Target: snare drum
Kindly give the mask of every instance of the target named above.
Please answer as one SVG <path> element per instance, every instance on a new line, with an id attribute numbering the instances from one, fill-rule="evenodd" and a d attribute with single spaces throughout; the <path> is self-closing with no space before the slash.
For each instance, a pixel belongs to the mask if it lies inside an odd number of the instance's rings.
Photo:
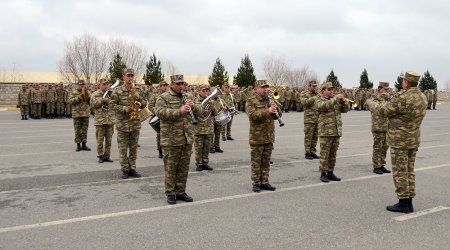
<path id="1" fill-rule="evenodd" d="M 152 115 L 150 120 L 149 121 L 150 126 L 154 129 L 156 133 L 160 133 L 160 120 L 158 116 L 154 115 Z"/>
<path id="2" fill-rule="evenodd" d="M 223 126 L 224 125 L 231 121 L 232 117 L 230 112 L 226 111 L 220 111 L 215 118 L 215 124 Z"/>

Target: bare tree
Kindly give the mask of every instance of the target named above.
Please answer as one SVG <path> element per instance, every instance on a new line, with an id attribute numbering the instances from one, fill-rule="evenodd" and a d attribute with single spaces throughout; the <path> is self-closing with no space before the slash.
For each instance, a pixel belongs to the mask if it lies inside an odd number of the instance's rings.
<path id="1" fill-rule="evenodd" d="M 122 57 L 122 60 L 128 68 L 133 68 L 137 74 L 144 74 L 146 62 L 149 58 L 149 55 L 147 51 L 133 42 L 129 42 L 121 39 L 116 39 L 108 41 L 108 59 L 111 60 L 118 54 Z"/>
<path id="2" fill-rule="evenodd" d="M 289 70 L 287 80 L 287 84 L 288 86 L 299 87 L 303 88 L 306 87 L 309 82 L 309 81 L 314 80 L 319 83 L 319 79 L 317 75 L 313 70 L 308 67 L 310 66 L 303 66 L 302 68 Z"/>
<path id="3" fill-rule="evenodd" d="M 279 57 L 269 56 L 271 57 L 266 57 L 263 62 L 264 73 L 265 75 L 266 80 L 275 86 L 280 86 L 287 83 L 289 73 L 290 69 L 289 65 L 283 57 Z"/>
<path id="4" fill-rule="evenodd" d="M 161 67 L 162 71 L 165 76 L 169 76 L 180 73 L 179 72 L 179 70 L 170 60 L 166 59 L 161 59 Z"/>
<path id="5" fill-rule="evenodd" d="M 63 58 L 59 63 L 60 72 L 64 80 L 70 83 L 74 83 L 80 80 L 84 80 L 89 83 L 97 82 L 102 77 L 106 74 L 107 57 L 105 44 L 97 39 L 95 36 L 89 34 L 85 34 L 79 37 L 75 37 L 72 42 L 66 42 L 65 49 L 65 53 Z"/>

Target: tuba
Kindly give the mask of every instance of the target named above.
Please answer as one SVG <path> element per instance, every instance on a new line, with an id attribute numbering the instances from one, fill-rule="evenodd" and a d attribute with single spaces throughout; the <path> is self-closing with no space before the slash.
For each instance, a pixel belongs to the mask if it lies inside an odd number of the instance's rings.
<path id="1" fill-rule="evenodd" d="M 203 108 L 204 111 L 201 117 L 198 118 L 202 121 L 205 121 L 210 117 L 211 113 L 212 112 L 210 108 L 211 104 L 211 100 L 212 100 L 218 96 L 222 94 L 221 93 L 220 89 L 216 88 L 215 88 L 210 95 L 209 95 L 203 100 L 201 104 Z"/>

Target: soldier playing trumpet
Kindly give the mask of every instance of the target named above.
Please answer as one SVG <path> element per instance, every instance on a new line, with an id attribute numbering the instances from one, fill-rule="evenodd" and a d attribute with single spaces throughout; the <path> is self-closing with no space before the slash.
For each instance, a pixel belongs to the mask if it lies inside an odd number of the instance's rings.
<path id="1" fill-rule="evenodd" d="M 90 96 L 86 85 L 84 80 L 79 80 L 77 88 L 70 93 L 69 100 L 72 106 L 72 114 L 75 133 L 75 143 L 77 144 L 76 151 L 78 152 L 82 150 L 88 151 L 92 150 L 86 145 L 87 141 L 87 136 L 89 124 L 90 106 Z"/>

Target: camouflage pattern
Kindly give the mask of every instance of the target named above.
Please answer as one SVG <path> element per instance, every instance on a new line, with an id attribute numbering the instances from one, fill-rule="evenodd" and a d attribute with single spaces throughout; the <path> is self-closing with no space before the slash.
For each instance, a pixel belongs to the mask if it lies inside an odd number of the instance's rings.
<path id="1" fill-rule="evenodd" d="M 433 95 L 431 90 L 429 89 L 428 89 L 423 92 L 426 97 L 427 101 L 427 109 L 431 109 L 433 101 Z"/>
<path id="2" fill-rule="evenodd" d="M 391 153 L 392 169 L 392 173 L 397 197 L 400 199 L 414 198 L 416 194 L 415 189 L 415 177 L 414 166 L 416 155 L 417 149 L 407 149 L 391 148 L 390 153 Z"/>
<path id="3" fill-rule="evenodd" d="M 70 95 L 70 88 L 72 88 L 68 86 L 66 90 L 65 88 L 65 101 L 64 99 L 65 105 L 66 114 L 68 117 L 72 117 L 72 104 L 71 104 L 69 99 Z"/>
<path id="4" fill-rule="evenodd" d="M 270 161 L 273 149 L 273 143 L 264 143 L 266 144 L 250 145 L 251 149 L 251 177 L 252 185 L 263 185 L 269 183 Z"/>
<path id="5" fill-rule="evenodd" d="M 30 98 L 32 105 L 32 110 L 31 112 L 33 116 L 38 117 L 42 115 L 41 113 L 42 109 L 41 107 L 42 101 L 42 95 L 40 90 L 38 89 L 34 89 L 32 90 L 31 91 L 31 98 Z"/>
<path id="6" fill-rule="evenodd" d="M 416 153 L 420 144 L 420 127 L 426 113 L 427 103 L 427 97 L 415 87 L 410 87 L 406 90 L 402 90 L 397 94 L 388 102 L 377 102 L 375 101 L 369 102 L 369 106 L 372 111 L 388 118 L 387 144 L 391 147 L 391 158 L 394 181 L 396 189 L 396 193 L 399 199 L 407 198 L 411 198 L 415 196 L 415 181 L 414 166 Z"/>
<path id="7" fill-rule="evenodd" d="M 18 104 L 20 108 L 21 114 L 22 116 L 30 114 L 29 113 L 29 106 L 30 102 L 29 97 L 29 91 L 27 90 L 23 90 L 19 92 L 18 97 Z"/>
<path id="8" fill-rule="evenodd" d="M 436 87 L 433 91 L 432 98 L 433 99 L 432 104 L 433 109 L 436 109 L 436 105 L 438 97 L 438 92 Z"/>
<path id="9" fill-rule="evenodd" d="M 224 105 L 229 108 L 236 108 L 236 104 L 234 96 L 232 93 L 223 93 L 220 97 Z M 231 120 L 231 121 L 226 124 L 227 125 L 222 126 L 222 130 L 221 131 L 222 137 L 231 137 L 231 129 L 233 118 L 233 116 Z"/>
<path id="10" fill-rule="evenodd" d="M 387 151 L 389 147 L 387 144 L 386 135 L 388 127 L 388 121 L 387 117 L 382 116 L 375 112 L 371 111 L 372 127 L 371 131 L 372 131 L 374 141 L 373 144 L 373 153 L 372 157 L 373 167 L 378 168 L 386 165 L 386 160 L 385 162 Z M 385 102 L 390 100 L 389 94 L 382 94 L 378 93 L 371 96 L 371 98 L 367 102 L 368 104 L 374 101 L 381 102 Z M 368 106 L 370 110 L 370 106 L 368 105 Z"/>
<path id="11" fill-rule="evenodd" d="M 319 138 L 320 148 L 320 154 L 319 171 L 321 172 L 325 172 L 334 171 L 335 166 L 336 162 L 337 153 L 338 147 L 339 149 L 340 137 L 338 136 L 322 136 Z"/>
<path id="12" fill-rule="evenodd" d="M 346 113 L 349 109 L 349 104 L 346 102 L 342 104 L 340 103 L 338 97 L 327 98 L 323 96 L 316 100 L 316 107 L 319 113 L 318 124 L 318 129 L 320 145 L 320 157 L 319 170 L 322 172 L 334 171 L 336 160 L 337 151 L 339 146 L 340 137 L 342 136 L 342 124 L 341 113 Z"/>
<path id="13" fill-rule="evenodd" d="M 59 115 L 63 115 L 64 113 L 64 105 L 65 95 L 66 93 L 62 87 L 62 85 L 61 85 L 57 88 L 56 92 L 57 96 L 56 103 L 56 114 Z"/>
<path id="14" fill-rule="evenodd" d="M 208 134 L 196 134 L 194 138 L 195 152 L 195 160 L 197 165 L 204 165 L 209 163 L 209 153 L 212 135 Z"/>
<path id="15" fill-rule="evenodd" d="M 119 161 L 121 168 L 122 172 L 126 171 L 135 170 L 136 168 L 137 149 L 140 132 L 140 130 L 129 131 L 125 131 L 117 130 L 117 140 L 119 152 Z"/>
<path id="16" fill-rule="evenodd" d="M 47 114 L 51 115 L 55 114 L 55 107 L 57 98 L 57 94 L 55 89 L 50 85 L 50 88 L 45 92 L 46 96 L 47 105 L 46 110 Z"/>
<path id="17" fill-rule="evenodd" d="M 76 89 L 70 93 L 69 100 L 72 106 L 72 116 L 73 118 L 84 117 L 89 117 L 90 113 L 90 96 L 87 97 L 82 95 L 82 92 Z"/>
<path id="18" fill-rule="evenodd" d="M 110 157 L 111 151 L 111 143 L 114 130 L 115 112 L 108 106 L 110 101 L 108 97 L 103 98 L 104 93 L 100 89 L 91 94 L 91 106 L 94 111 L 95 115 L 94 120 L 94 124 L 96 128 L 97 150 L 97 155 L 99 156 Z"/>
<path id="19" fill-rule="evenodd" d="M 96 130 L 97 150 L 97 154 L 98 156 L 109 157 L 111 156 L 112 137 L 114 133 L 114 125 L 105 124 L 103 125 L 95 125 Z"/>
<path id="20" fill-rule="evenodd" d="M 214 100 L 211 100 L 203 109 L 202 115 L 198 119 L 198 123 L 195 127 L 195 139 L 194 143 L 195 147 L 195 158 L 197 164 L 209 164 L 209 150 L 211 143 L 211 139 L 214 132 L 214 118 L 217 114 L 216 104 Z M 200 106 L 204 98 L 200 96 L 196 98 L 195 103 Z"/>
<path id="21" fill-rule="evenodd" d="M 76 117 L 78 118 L 73 118 L 73 122 L 75 134 L 75 137 L 74 142 L 77 143 L 87 142 L 87 136 L 89 124 L 89 117 Z"/>
<path id="22" fill-rule="evenodd" d="M 318 118 L 319 114 L 315 104 L 318 99 L 318 95 L 308 90 L 306 90 L 301 93 L 300 98 L 302 105 L 304 109 L 304 131 L 305 135 L 304 142 L 305 153 L 307 154 L 316 152 L 316 147 L 318 139 Z"/>
<path id="23" fill-rule="evenodd" d="M 192 144 L 187 144 L 180 146 L 163 146 L 164 157 L 165 179 L 165 195 L 175 195 L 185 193 L 188 174 L 189 168 L 190 159 L 192 152 Z"/>

